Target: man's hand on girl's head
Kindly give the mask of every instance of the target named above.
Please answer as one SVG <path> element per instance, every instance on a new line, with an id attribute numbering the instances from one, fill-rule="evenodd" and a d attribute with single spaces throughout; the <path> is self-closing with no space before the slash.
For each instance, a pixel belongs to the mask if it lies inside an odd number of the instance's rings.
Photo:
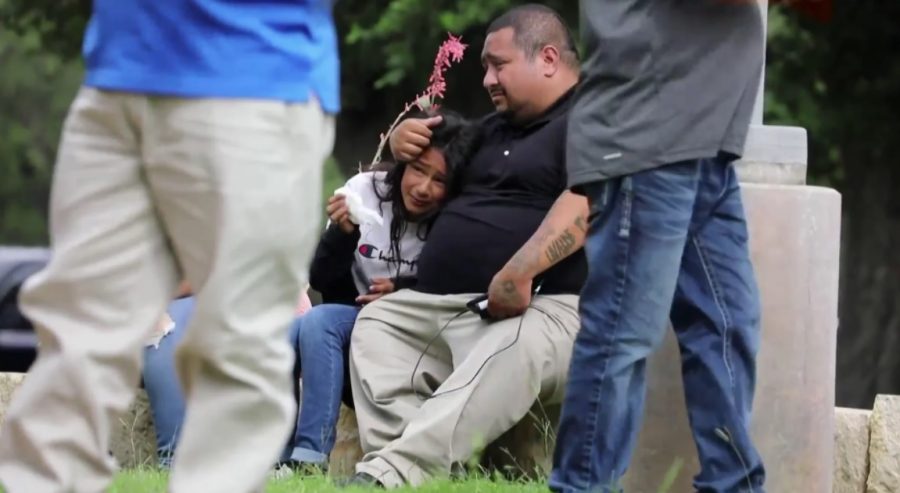
<path id="1" fill-rule="evenodd" d="M 389 139 L 391 152 L 396 160 L 406 162 L 414 160 L 429 146 L 432 133 L 432 128 L 439 124 L 442 120 L 441 115 L 424 119 L 414 118 L 410 118 L 401 122 L 393 131 Z"/>

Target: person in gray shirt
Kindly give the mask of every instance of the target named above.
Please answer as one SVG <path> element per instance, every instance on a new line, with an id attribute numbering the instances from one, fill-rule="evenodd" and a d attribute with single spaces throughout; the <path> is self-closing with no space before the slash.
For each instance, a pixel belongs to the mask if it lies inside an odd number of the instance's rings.
<path id="1" fill-rule="evenodd" d="M 579 305 L 582 327 L 575 342 L 549 487 L 555 492 L 616 491 L 629 463 L 643 414 L 646 359 L 660 344 L 670 319 L 679 341 L 688 413 L 702 466 L 693 486 L 701 492 L 763 491 L 765 468 L 748 432 L 755 382 L 755 363 L 759 340 L 760 301 L 748 249 L 748 235 L 738 182 L 732 162 L 741 154 L 762 69 L 764 28 L 756 2 L 711 0 L 597 0 L 580 2 L 588 57 L 569 122 L 567 156 L 569 186 L 589 198 L 591 214 L 585 249 L 590 267 Z"/>

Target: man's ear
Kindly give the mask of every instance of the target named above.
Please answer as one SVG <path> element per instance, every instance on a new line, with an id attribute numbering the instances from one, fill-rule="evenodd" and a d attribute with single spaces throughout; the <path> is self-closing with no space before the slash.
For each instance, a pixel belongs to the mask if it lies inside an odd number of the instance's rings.
<path id="1" fill-rule="evenodd" d="M 552 45 L 545 45 L 538 54 L 538 57 L 542 65 L 543 75 L 548 78 L 554 76 L 559 69 L 561 61 L 561 54 L 558 48 Z"/>

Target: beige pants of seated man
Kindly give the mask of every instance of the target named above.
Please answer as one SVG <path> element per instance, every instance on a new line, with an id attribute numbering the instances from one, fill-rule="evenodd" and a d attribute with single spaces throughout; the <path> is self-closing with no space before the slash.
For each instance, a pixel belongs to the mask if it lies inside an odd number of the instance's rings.
<path id="1" fill-rule="evenodd" d="M 489 324 L 465 310 L 465 304 L 476 295 L 435 296 L 403 289 L 366 307 L 359 314 L 351 342 L 351 380 L 364 458 L 355 469 L 377 478 L 387 487 L 396 487 L 406 483 L 418 485 L 433 476 L 448 475 L 454 463 L 467 461 L 478 447 L 490 443 L 522 419 L 537 400 L 549 404 L 561 402 L 573 343 L 578 328 L 577 297 L 573 295 L 537 296 L 524 316 Z"/>
<path id="2" fill-rule="evenodd" d="M 170 481 L 170 492 L 246 492 L 262 490 L 267 473 L 289 435 L 294 407 L 289 378 L 293 357 L 285 336 L 317 235 L 322 163 L 331 146 L 334 122 L 314 103 L 290 104 L 274 101 L 179 99 L 104 92 L 82 88 L 66 119 L 54 177 L 50 211 L 53 257 L 46 269 L 28 281 L 20 298 L 24 311 L 37 327 L 40 355 L 11 403 L 0 437 L 0 482 L 9 493 L 98 493 L 108 485 L 115 466 L 108 453 L 111 426 L 126 410 L 139 382 L 142 349 L 183 274 L 197 292 L 196 312 L 176 360 L 187 399 L 187 416 Z"/>

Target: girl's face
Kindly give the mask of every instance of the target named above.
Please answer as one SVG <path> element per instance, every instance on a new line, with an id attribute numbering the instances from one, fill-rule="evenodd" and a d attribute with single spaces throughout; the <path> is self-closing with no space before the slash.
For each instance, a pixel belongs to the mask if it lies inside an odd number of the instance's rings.
<path id="1" fill-rule="evenodd" d="M 401 192 L 404 206 L 412 218 L 421 217 L 437 209 L 441 204 L 446 196 L 446 182 L 447 176 L 446 163 L 442 153 L 430 146 L 422 153 L 418 159 L 407 164 L 401 180 Z"/>

